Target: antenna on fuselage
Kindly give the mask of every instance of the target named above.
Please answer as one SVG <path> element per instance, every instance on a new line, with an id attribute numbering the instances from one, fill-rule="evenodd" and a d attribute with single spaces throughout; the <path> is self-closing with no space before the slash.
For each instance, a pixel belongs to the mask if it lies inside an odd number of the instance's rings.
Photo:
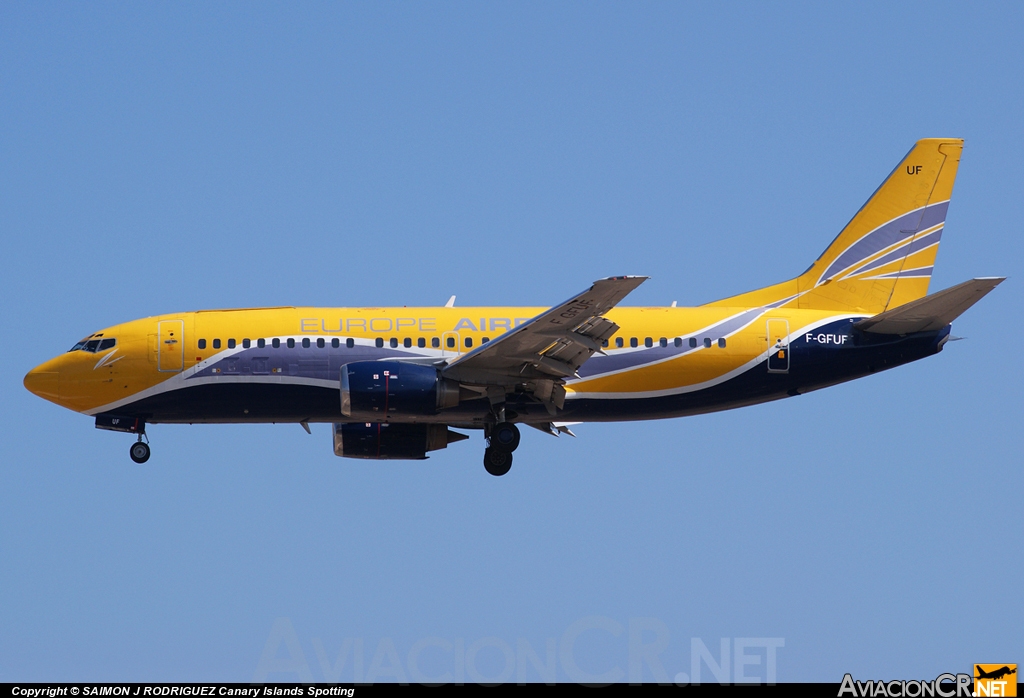
<path id="1" fill-rule="evenodd" d="M 452 295 L 448 300 L 446 303 L 444 307 L 450 308 L 454 307 L 456 296 Z"/>

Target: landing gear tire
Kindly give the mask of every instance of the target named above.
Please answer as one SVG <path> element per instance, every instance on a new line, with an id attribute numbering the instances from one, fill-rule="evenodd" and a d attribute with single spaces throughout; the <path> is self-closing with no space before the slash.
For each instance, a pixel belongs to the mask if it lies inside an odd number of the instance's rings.
<path id="1" fill-rule="evenodd" d="M 150 446 L 144 442 L 140 441 L 133 444 L 130 448 L 130 457 L 135 463 L 140 464 L 145 463 L 150 458 L 151 452 Z"/>
<path id="2" fill-rule="evenodd" d="M 500 422 L 491 429 L 489 443 L 491 449 L 511 453 L 515 451 L 519 445 L 521 436 L 518 428 L 514 423 L 508 422 Z"/>
<path id="3" fill-rule="evenodd" d="M 485 449 L 484 460 L 484 465 L 487 472 L 494 476 L 502 476 L 509 472 L 513 462 L 513 456 L 511 452 L 496 449 L 492 447 Z"/>

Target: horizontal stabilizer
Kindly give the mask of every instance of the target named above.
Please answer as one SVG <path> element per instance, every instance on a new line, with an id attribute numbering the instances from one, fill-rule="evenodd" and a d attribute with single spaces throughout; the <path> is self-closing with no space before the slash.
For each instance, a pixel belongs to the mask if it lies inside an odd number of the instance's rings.
<path id="1" fill-rule="evenodd" d="M 1006 278 L 1000 277 L 986 277 L 973 279 L 858 322 L 853 326 L 857 329 L 877 334 L 904 335 L 918 332 L 937 331 L 948 325 L 987 294 Z"/>

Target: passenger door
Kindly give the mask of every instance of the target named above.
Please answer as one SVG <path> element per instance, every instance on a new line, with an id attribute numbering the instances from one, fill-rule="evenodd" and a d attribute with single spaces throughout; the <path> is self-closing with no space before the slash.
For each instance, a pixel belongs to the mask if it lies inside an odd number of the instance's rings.
<path id="1" fill-rule="evenodd" d="M 767 369 L 769 373 L 788 373 L 790 362 L 788 345 L 789 339 L 789 330 L 788 319 L 767 319 L 768 364 Z"/>
<path id="2" fill-rule="evenodd" d="M 184 322 L 180 320 L 167 320 L 158 322 L 157 345 L 157 363 L 158 371 L 165 372 L 181 372 L 184 367 Z"/>

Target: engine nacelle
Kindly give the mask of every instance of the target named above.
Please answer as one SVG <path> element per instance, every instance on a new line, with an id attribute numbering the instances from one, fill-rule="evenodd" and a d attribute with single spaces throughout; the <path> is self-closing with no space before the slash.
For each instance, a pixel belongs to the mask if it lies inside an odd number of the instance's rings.
<path id="1" fill-rule="evenodd" d="M 344 457 L 370 459 L 424 459 L 428 451 L 446 448 L 449 443 L 469 438 L 467 435 L 449 430 L 446 425 L 431 424 L 383 423 L 335 423 L 334 428 L 334 448 L 336 455 Z"/>
<path id="2" fill-rule="evenodd" d="M 392 361 L 375 362 L 356 362 L 343 365 L 340 372 L 341 412 L 346 417 L 376 421 L 383 420 L 391 416 L 418 416 L 433 415 L 442 409 L 456 406 L 459 401 L 459 383 L 443 378 L 435 367 Z"/>

